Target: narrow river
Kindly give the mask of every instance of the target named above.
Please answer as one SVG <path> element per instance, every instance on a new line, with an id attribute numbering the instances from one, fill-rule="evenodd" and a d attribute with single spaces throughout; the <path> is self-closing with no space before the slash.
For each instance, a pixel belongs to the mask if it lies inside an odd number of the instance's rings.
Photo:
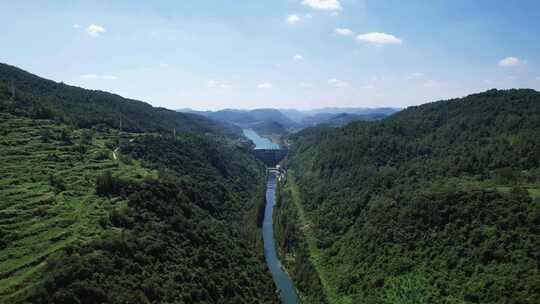
<path id="1" fill-rule="evenodd" d="M 275 204 L 276 174 L 272 173 L 269 173 L 267 182 L 265 215 L 263 225 L 263 230 L 264 250 L 266 261 L 274 280 L 280 295 L 281 299 L 284 304 L 294 304 L 298 303 L 298 299 L 294 287 L 293 283 L 287 274 L 283 270 L 277 254 L 274 236 L 273 233 L 273 224 L 272 217 Z"/>
<path id="2" fill-rule="evenodd" d="M 292 281 L 286 272 L 284 272 L 277 254 L 276 246 L 273 231 L 273 211 L 275 204 L 275 193 L 277 181 L 276 174 L 269 171 L 267 181 L 265 214 L 262 228 L 263 232 L 264 248 L 264 252 L 267 264 L 279 293 L 282 303 L 287 304 L 295 304 L 299 303 L 297 295 Z M 280 148 L 278 146 L 267 139 L 260 136 L 255 132 L 251 130 L 244 130 L 244 135 L 254 142 L 256 146 L 256 149 L 265 149 Z"/>

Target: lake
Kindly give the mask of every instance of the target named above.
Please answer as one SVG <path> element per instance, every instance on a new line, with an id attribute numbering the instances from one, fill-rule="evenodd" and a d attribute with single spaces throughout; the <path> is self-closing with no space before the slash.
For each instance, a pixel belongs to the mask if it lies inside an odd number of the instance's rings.
<path id="1" fill-rule="evenodd" d="M 257 133 L 254 131 L 250 129 L 243 129 L 243 134 L 249 139 L 256 145 L 255 149 L 280 149 L 279 145 L 278 145 L 274 143 L 270 140 L 268 138 L 262 137 Z"/>

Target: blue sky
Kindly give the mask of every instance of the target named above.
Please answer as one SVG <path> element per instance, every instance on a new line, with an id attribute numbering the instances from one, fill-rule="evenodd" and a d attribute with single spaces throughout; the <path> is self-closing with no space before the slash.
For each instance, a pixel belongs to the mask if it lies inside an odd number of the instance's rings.
<path id="1" fill-rule="evenodd" d="M 44 77 L 82 87 L 109 91 L 164 107 L 205 109 L 270 107 L 307 109 L 329 106 L 407 106 L 453 97 L 457 97 L 491 88 L 525 87 L 540 90 L 540 1 L 458 0 L 393 0 L 240 0 L 124 1 L 8 1 L 0 0 L 0 25 L 2 32 L 0 43 L 0 61 L 15 65 Z"/>

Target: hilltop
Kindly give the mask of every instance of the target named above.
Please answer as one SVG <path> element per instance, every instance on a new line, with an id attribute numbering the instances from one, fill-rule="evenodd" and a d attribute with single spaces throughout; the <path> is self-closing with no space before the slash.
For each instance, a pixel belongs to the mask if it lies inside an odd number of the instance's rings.
<path id="1" fill-rule="evenodd" d="M 141 101 L 124 98 L 118 95 L 97 90 L 89 90 L 56 82 L 39 77 L 16 67 L 0 63 L 0 89 L 1 111 L 19 115 L 25 115 L 41 119 L 52 119 L 68 124 L 73 124 L 81 128 L 89 128 L 99 126 L 104 126 L 130 132 L 168 132 L 181 131 L 206 132 L 224 135 L 237 136 L 241 135 L 241 130 L 230 125 L 207 119 L 199 115 L 178 112 L 162 108 L 153 107 L 149 104 Z M 16 104 L 10 102 L 13 87 L 14 88 Z"/>

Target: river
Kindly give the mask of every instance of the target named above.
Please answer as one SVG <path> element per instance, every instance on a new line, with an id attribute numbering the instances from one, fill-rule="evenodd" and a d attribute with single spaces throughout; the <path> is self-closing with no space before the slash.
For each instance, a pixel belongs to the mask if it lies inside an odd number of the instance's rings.
<path id="1" fill-rule="evenodd" d="M 277 181 L 276 174 L 272 172 L 269 172 L 267 181 L 265 214 L 262 228 L 264 245 L 264 251 L 266 262 L 271 273 L 283 304 L 297 304 L 299 301 L 292 281 L 286 272 L 284 272 L 277 253 L 273 231 L 273 211 L 275 204 L 275 193 Z M 255 132 L 251 130 L 244 130 L 244 135 L 254 142 L 256 146 L 256 149 L 275 149 L 280 147 L 269 140 L 260 136 Z"/>

